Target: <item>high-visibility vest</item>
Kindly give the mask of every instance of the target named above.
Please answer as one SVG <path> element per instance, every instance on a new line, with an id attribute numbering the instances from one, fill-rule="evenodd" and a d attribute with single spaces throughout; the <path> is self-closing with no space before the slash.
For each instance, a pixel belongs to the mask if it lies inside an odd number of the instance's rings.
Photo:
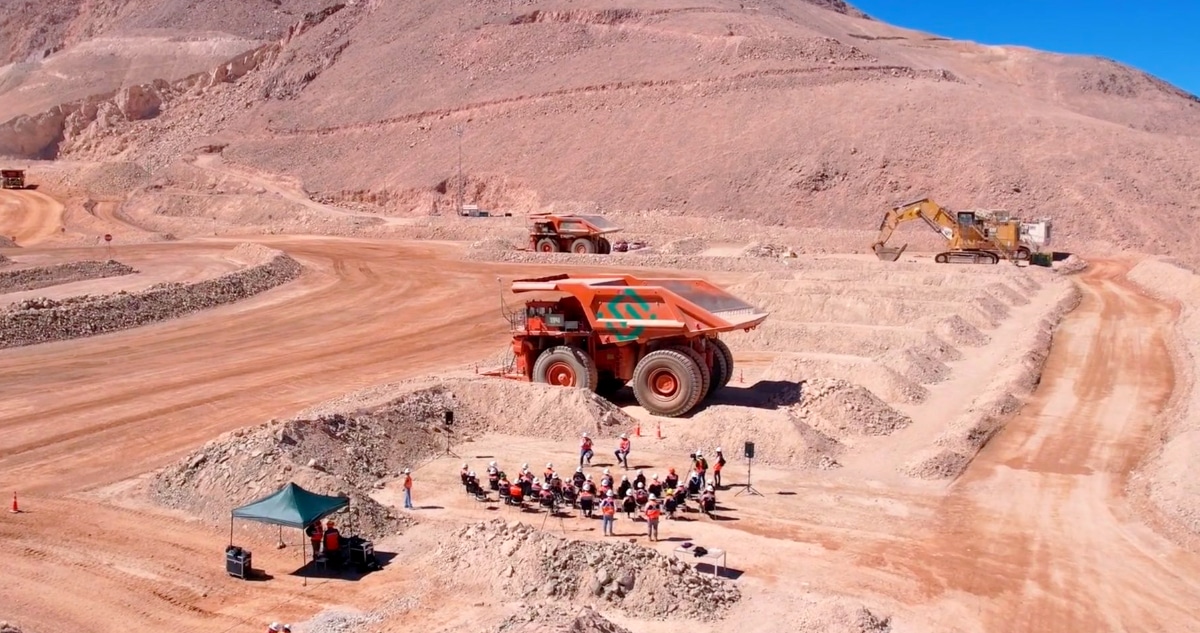
<path id="1" fill-rule="evenodd" d="M 615 504 L 610 500 L 606 499 L 601 505 L 602 513 L 606 516 L 611 516 L 615 515 Z"/>
<path id="2" fill-rule="evenodd" d="M 325 532 L 324 539 L 325 537 L 325 549 L 328 551 L 335 551 L 339 548 L 340 542 L 340 535 L 336 528 Z"/>
<path id="3" fill-rule="evenodd" d="M 585 451 L 591 450 L 592 446 L 592 442 L 589 438 L 585 438 L 581 443 L 581 449 Z"/>
<path id="4" fill-rule="evenodd" d="M 407 490 L 411 490 L 412 486 L 412 479 L 410 475 L 406 475 L 404 483 L 404 488 Z"/>
<path id="5" fill-rule="evenodd" d="M 630 446 L 631 448 L 630 440 L 624 438 L 620 443 L 619 451 L 626 453 L 630 452 Z"/>
<path id="6" fill-rule="evenodd" d="M 648 520 L 653 521 L 658 520 L 661 515 L 661 510 L 656 506 L 651 506 L 646 509 L 645 513 Z"/>

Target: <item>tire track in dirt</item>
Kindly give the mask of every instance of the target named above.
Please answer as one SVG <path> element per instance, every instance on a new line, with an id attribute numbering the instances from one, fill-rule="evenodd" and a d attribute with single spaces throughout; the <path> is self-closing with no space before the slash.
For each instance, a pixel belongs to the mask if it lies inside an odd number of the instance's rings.
<path id="1" fill-rule="evenodd" d="M 28 190 L 0 190 L 0 236 L 13 239 L 19 246 L 33 245 L 47 240 L 60 232 L 63 225 L 64 208 L 62 204 L 50 197 L 40 192 Z"/>

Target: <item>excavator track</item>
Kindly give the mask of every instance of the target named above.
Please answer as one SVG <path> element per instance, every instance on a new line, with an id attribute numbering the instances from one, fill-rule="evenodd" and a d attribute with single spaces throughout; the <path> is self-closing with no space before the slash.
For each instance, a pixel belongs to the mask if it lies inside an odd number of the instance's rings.
<path id="1" fill-rule="evenodd" d="M 996 264 L 1001 260 L 999 256 L 992 252 L 973 250 L 967 250 L 963 251 L 955 251 L 939 253 L 935 257 L 935 262 L 940 263 L 971 264 Z"/>

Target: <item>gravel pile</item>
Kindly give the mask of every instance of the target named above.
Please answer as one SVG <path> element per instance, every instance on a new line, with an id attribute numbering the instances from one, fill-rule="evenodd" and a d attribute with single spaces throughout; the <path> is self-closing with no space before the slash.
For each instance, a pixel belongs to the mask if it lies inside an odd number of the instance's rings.
<path id="1" fill-rule="evenodd" d="M 1010 305 L 1017 306 L 1027 305 L 1030 301 L 1026 296 L 1015 290 L 1007 284 L 999 282 L 988 284 L 988 289 L 992 295 Z"/>
<path id="2" fill-rule="evenodd" d="M 841 379 L 815 378 L 804 383 L 801 402 L 791 407 L 792 412 L 800 421 L 835 435 L 858 435 L 879 436 L 888 435 L 911 424 L 912 420 L 907 416 L 897 411 L 866 388 Z"/>
<path id="3" fill-rule="evenodd" d="M 96 296 L 84 295 L 59 301 L 45 298 L 36 298 L 14 303 L 0 314 L 0 349 L 89 336 L 128 329 L 243 300 L 297 278 L 302 271 L 302 266 L 288 255 L 274 250 L 272 257 L 266 262 L 213 279 L 191 284 L 174 283 L 158 284 L 143 291 L 132 293 L 123 291 L 108 295 Z M 262 257 L 261 247 L 250 246 L 233 253 Z"/>
<path id="4" fill-rule="evenodd" d="M 940 382 L 948 378 L 950 374 L 950 368 L 939 359 L 948 355 L 948 350 L 936 345 L 928 344 L 888 352 L 877 359 L 880 364 L 889 368 L 917 384 L 932 384 Z"/>
<path id="5" fill-rule="evenodd" d="M 493 630 L 494 633 L 632 633 L 627 629 L 617 625 L 606 619 L 590 607 L 584 606 L 575 616 L 554 610 L 542 611 L 531 610 L 509 617 Z"/>
<path id="6" fill-rule="evenodd" d="M 497 253 L 517 250 L 517 246 L 509 240 L 501 238 L 489 238 L 487 239 L 479 240 L 472 243 L 470 248 L 473 252 L 486 253 Z"/>
<path id="7" fill-rule="evenodd" d="M 755 463 L 788 467 L 824 469 L 834 466 L 845 447 L 829 434 L 811 425 L 809 420 L 800 417 L 781 402 L 779 408 L 758 408 L 754 406 L 718 404 L 708 406 L 691 418 L 688 424 L 672 433 L 663 443 L 673 447 L 676 454 L 685 455 L 699 447 L 709 448 L 739 446 L 749 437 L 755 438 L 761 448 L 755 459 Z M 763 399 L 765 406 L 774 406 L 770 400 L 785 400 L 788 389 L 780 389 L 771 396 Z M 741 467 L 739 455 L 726 454 L 732 468 L 734 463 Z M 791 397 L 791 403 L 795 403 L 797 398 Z"/>
<path id="8" fill-rule="evenodd" d="M 78 281 L 135 274 L 137 271 L 131 267 L 113 260 L 106 261 L 86 261 L 72 262 L 50 266 L 28 268 L 0 273 L 0 294 L 31 290 Z"/>
<path id="9" fill-rule="evenodd" d="M 984 346 L 990 342 L 990 338 L 976 327 L 958 315 L 952 315 L 940 319 L 935 322 L 933 329 L 935 335 L 953 345 L 976 347 Z"/>
<path id="10" fill-rule="evenodd" d="M 586 600 L 607 603 L 630 615 L 645 619 L 684 618 L 698 620 L 717 620 L 742 596 L 737 586 L 698 571 L 690 564 L 647 548 L 623 541 L 602 542 L 569 540 L 524 524 L 497 519 L 465 526 L 452 533 L 436 552 L 437 559 L 459 572 L 492 578 L 494 587 L 517 599 L 532 601 Z M 523 592 L 512 596 L 514 587 Z"/>
<path id="11" fill-rule="evenodd" d="M 17 625 L 4 621 L 0 621 L 0 633 L 22 633 L 22 631 Z"/>
<path id="12" fill-rule="evenodd" d="M 790 381 L 797 382 L 819 378 L 836 378 L 860 385 L 889 402 L 912 404 L 924 402 L 929 394 L 928 388 L 871 359 L 808 357 L 801 355 L 777 357 L 758 379 L 768 381 Z"/>

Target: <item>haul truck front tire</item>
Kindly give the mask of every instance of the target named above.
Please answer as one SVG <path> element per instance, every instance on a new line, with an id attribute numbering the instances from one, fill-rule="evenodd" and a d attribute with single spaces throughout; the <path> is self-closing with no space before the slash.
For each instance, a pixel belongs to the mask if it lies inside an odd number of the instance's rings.
<path id="1" fill-rule="evenodd" d="M 648 412 L 665 417 L 678 417 L 693 409 L 704 395 L 703 373 L 691 356 L 675 349 L 653 351 L 643 357 L 637 365 L 631 382 L 636 399 Z"/>
<path id="2" fill-rule="evenodd" d="M 585 351 L 567 346 L 556 346 L 542 352 L 535 363 L 533 370 L 533 381 L 555 386 L 583 388 L 595 392 L 598 382 L 598 370 L 594 361 Z"/>

